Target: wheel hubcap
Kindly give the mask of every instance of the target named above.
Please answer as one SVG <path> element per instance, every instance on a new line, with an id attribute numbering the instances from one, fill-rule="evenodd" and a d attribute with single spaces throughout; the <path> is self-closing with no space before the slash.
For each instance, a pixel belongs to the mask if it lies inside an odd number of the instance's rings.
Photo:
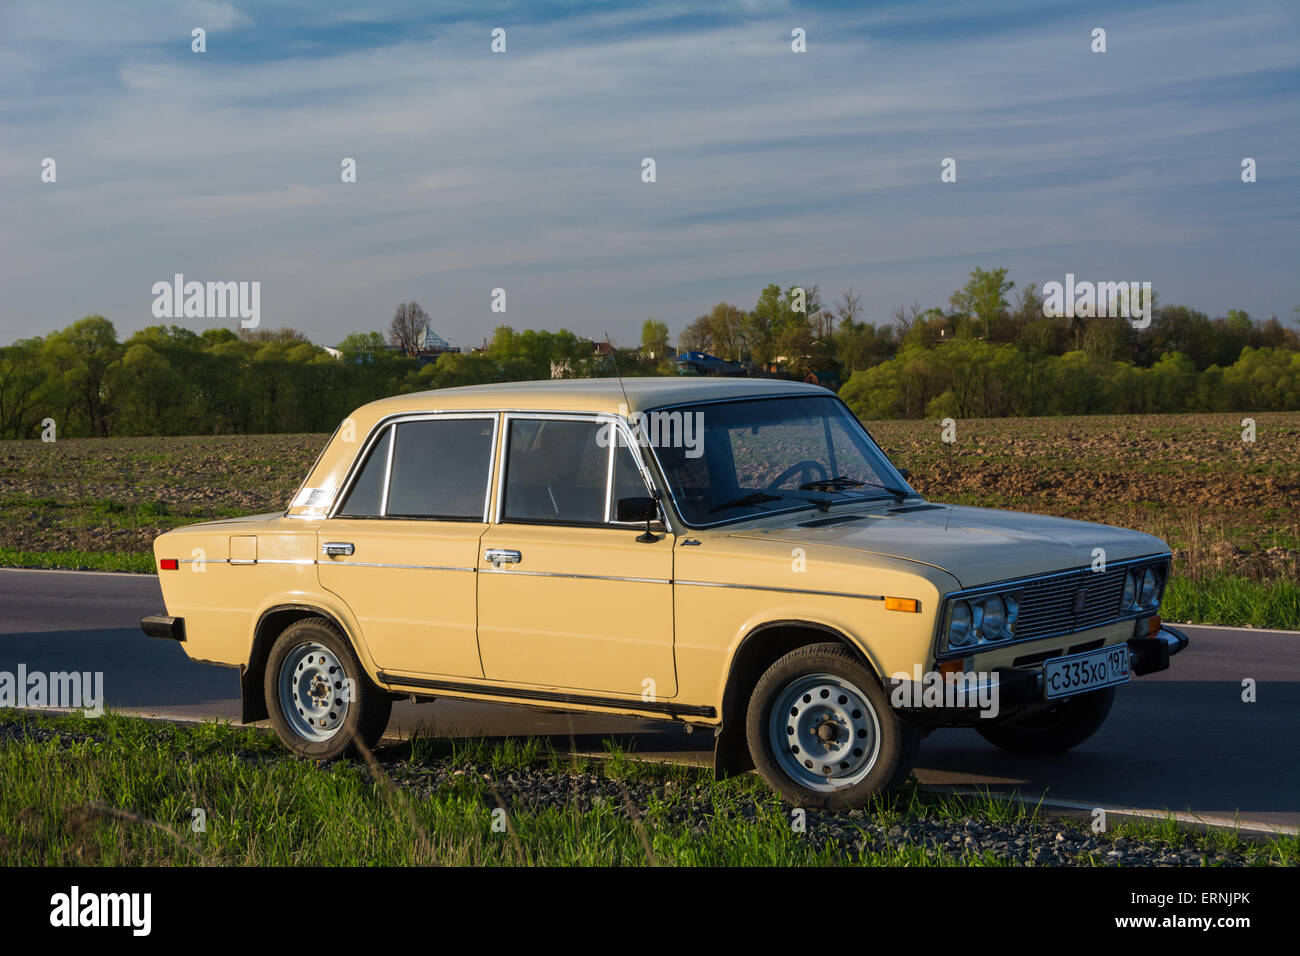
<path id="1" fill-rule="evenodd" d="M 350 705 L 346 673 L 342 665 L 332 652 L 319 643 L 307 642 L 293 648 L 282 665 L 279 677 L 279 690 L 281 709 L 289 725 L 297 735 L 310 742 L 323 742 L 333 737 L 342 725 Z"/>
<path id="2" fill-rule="evenodd" d="M 769 739 L 780 769 L 795 782 L 809 789 L 826 792 L 853 786 L 869 774 L 879 756 L 880 728 L 876 713 L 863 691 L 844 678 L 828 674 L 811 674 L 794 679 L 777 694 L 769 718 Z"/>

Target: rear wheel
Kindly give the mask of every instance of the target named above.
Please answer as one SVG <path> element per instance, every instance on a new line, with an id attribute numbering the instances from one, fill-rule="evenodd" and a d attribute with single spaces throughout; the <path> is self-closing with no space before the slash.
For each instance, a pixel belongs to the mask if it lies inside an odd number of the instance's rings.
<path id="1" fill-rule="evenodd" d="M 989 742 L 1011 752 L 1030 755 L 1047 755 L 1065 752 L 1089 739 L 1103 724 L 1111 709 L 1116 689 L 1111 687 L 1059 701 L 1043 711 L 991 727 L 975 726 L 978 733 Z"/>
<path id="2" fill-rule="evenodd" d="M 824 643 L 798 648 L 773 663 L 756 684 L 747 712 L 746 729 L 751 756 L 759 772 L 786 801 L 799 806 L 843 810 L 859 808 L 875 794 L 906 779 L 914 761 L 920 737 L 916 729 L 896 715 L 874 674 L 840 644 Z"/>
<path id="3" fill-rule="evenodd" d="M 377 743 L 386 728 L 391 711 L 392 698 L 368 678 L 348 640 L 333 625 L 315 617 L 293 623 L 276 639 L 267 662 L 264 683 L 268 714 L 279 739 L 296 755 L 326 760 L 354 753 L 357 739 L 369 749 Z"/>

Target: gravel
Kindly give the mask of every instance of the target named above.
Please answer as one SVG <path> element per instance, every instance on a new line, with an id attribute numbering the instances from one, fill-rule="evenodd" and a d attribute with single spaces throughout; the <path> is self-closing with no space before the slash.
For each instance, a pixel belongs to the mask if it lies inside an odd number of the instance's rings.
<path id="1" fill-rule="evenodd" d="M 1003 823 L 977 818 L 958 819 L 922 814 L 897 823 L 881 824 L 874 814 L 857 811 L 842 813 L 806 810 L 804 836 L 818 850 L 829 846 L 850 859 L 864 852 L 886 852 L 901 846 L 920 847 L 927 856 L 945 855 L 955 862 L 974 856 L 988 856 L 1010 865 L 1239 866 L 1249 862 L 1244 855 L 1121 837 L 1114 839 L 1053 821 Z M 384 767 L 397 784 L 424 798 L 454 784 L 457 778 L 473 774 L 483 781 L 485 806 L 495 809 L 498 797 L 508 812 L 570 807 L 582 812 L 604 804 L 626 817 L 629 805 L 648 827 L 682 825 L 700 835 L 724 814 L 751 821 L 760 817 L 760 803 L 748 795 L 728 798 L 726 808 L 718 808 L 707 783 L 617 781 L 593 773 L 576 773 L 534 768 L 495 772 L 483 765 L 452 769 L 401 762 Z M 652 802 L 659 809 L 646 813 Z"/>

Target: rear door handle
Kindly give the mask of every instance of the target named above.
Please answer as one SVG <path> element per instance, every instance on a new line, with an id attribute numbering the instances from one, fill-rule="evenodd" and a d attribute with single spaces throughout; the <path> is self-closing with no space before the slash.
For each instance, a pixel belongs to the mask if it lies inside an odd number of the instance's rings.
<path id="1" fill-rule="evenodd" d="M 522 556 L 520 551 L 509 549 L 492 548 L 484 550 L 484 558 L 493 565 L 493 567 L 499 568 L 504 564 L 517 564 L 521 562 Z"/>
<path id="2" fill-rule="evenodd" d="M 351 556 L 354 552 L 354 545 L 349 542 L 325 542 L 322 546 L 322 553 L 328 556 Z"/>

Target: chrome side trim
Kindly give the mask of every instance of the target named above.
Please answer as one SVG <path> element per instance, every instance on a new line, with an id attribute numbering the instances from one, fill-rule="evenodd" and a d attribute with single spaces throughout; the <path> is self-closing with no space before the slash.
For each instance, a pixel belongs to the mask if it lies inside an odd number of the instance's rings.
<path id="1" fill-rule="evenodd" d="M 720 582 L 677 580 L 675 584 L 689 586 L 712 587 L 775 592 L 817 596 L 844 597 L 880 601 L 885 600 L 883 595 L 858 594 L 853 593 L 757 585 L 751 585 Z"/>
<path id="2" fill-rule="evenodd" d="M 403 569 L 462 572 L 474 573 L 478 571 L 476 567 L 456 566 L 434 566 L 407 564 L 368 562 L 342 561 L 334 562 L 318 562 L 333 567 L 357 567 Z"/>
<path id="3" fill-rule="evenodd" d="M 657 584 L 673 584 L 672 579 L 647 578 L 623 576 L 554 572 L 499 568 L 479 568 L 479 573 L 489 574 L 494 573 L 515 576 L 529 576 L 627 582 Z"/>

